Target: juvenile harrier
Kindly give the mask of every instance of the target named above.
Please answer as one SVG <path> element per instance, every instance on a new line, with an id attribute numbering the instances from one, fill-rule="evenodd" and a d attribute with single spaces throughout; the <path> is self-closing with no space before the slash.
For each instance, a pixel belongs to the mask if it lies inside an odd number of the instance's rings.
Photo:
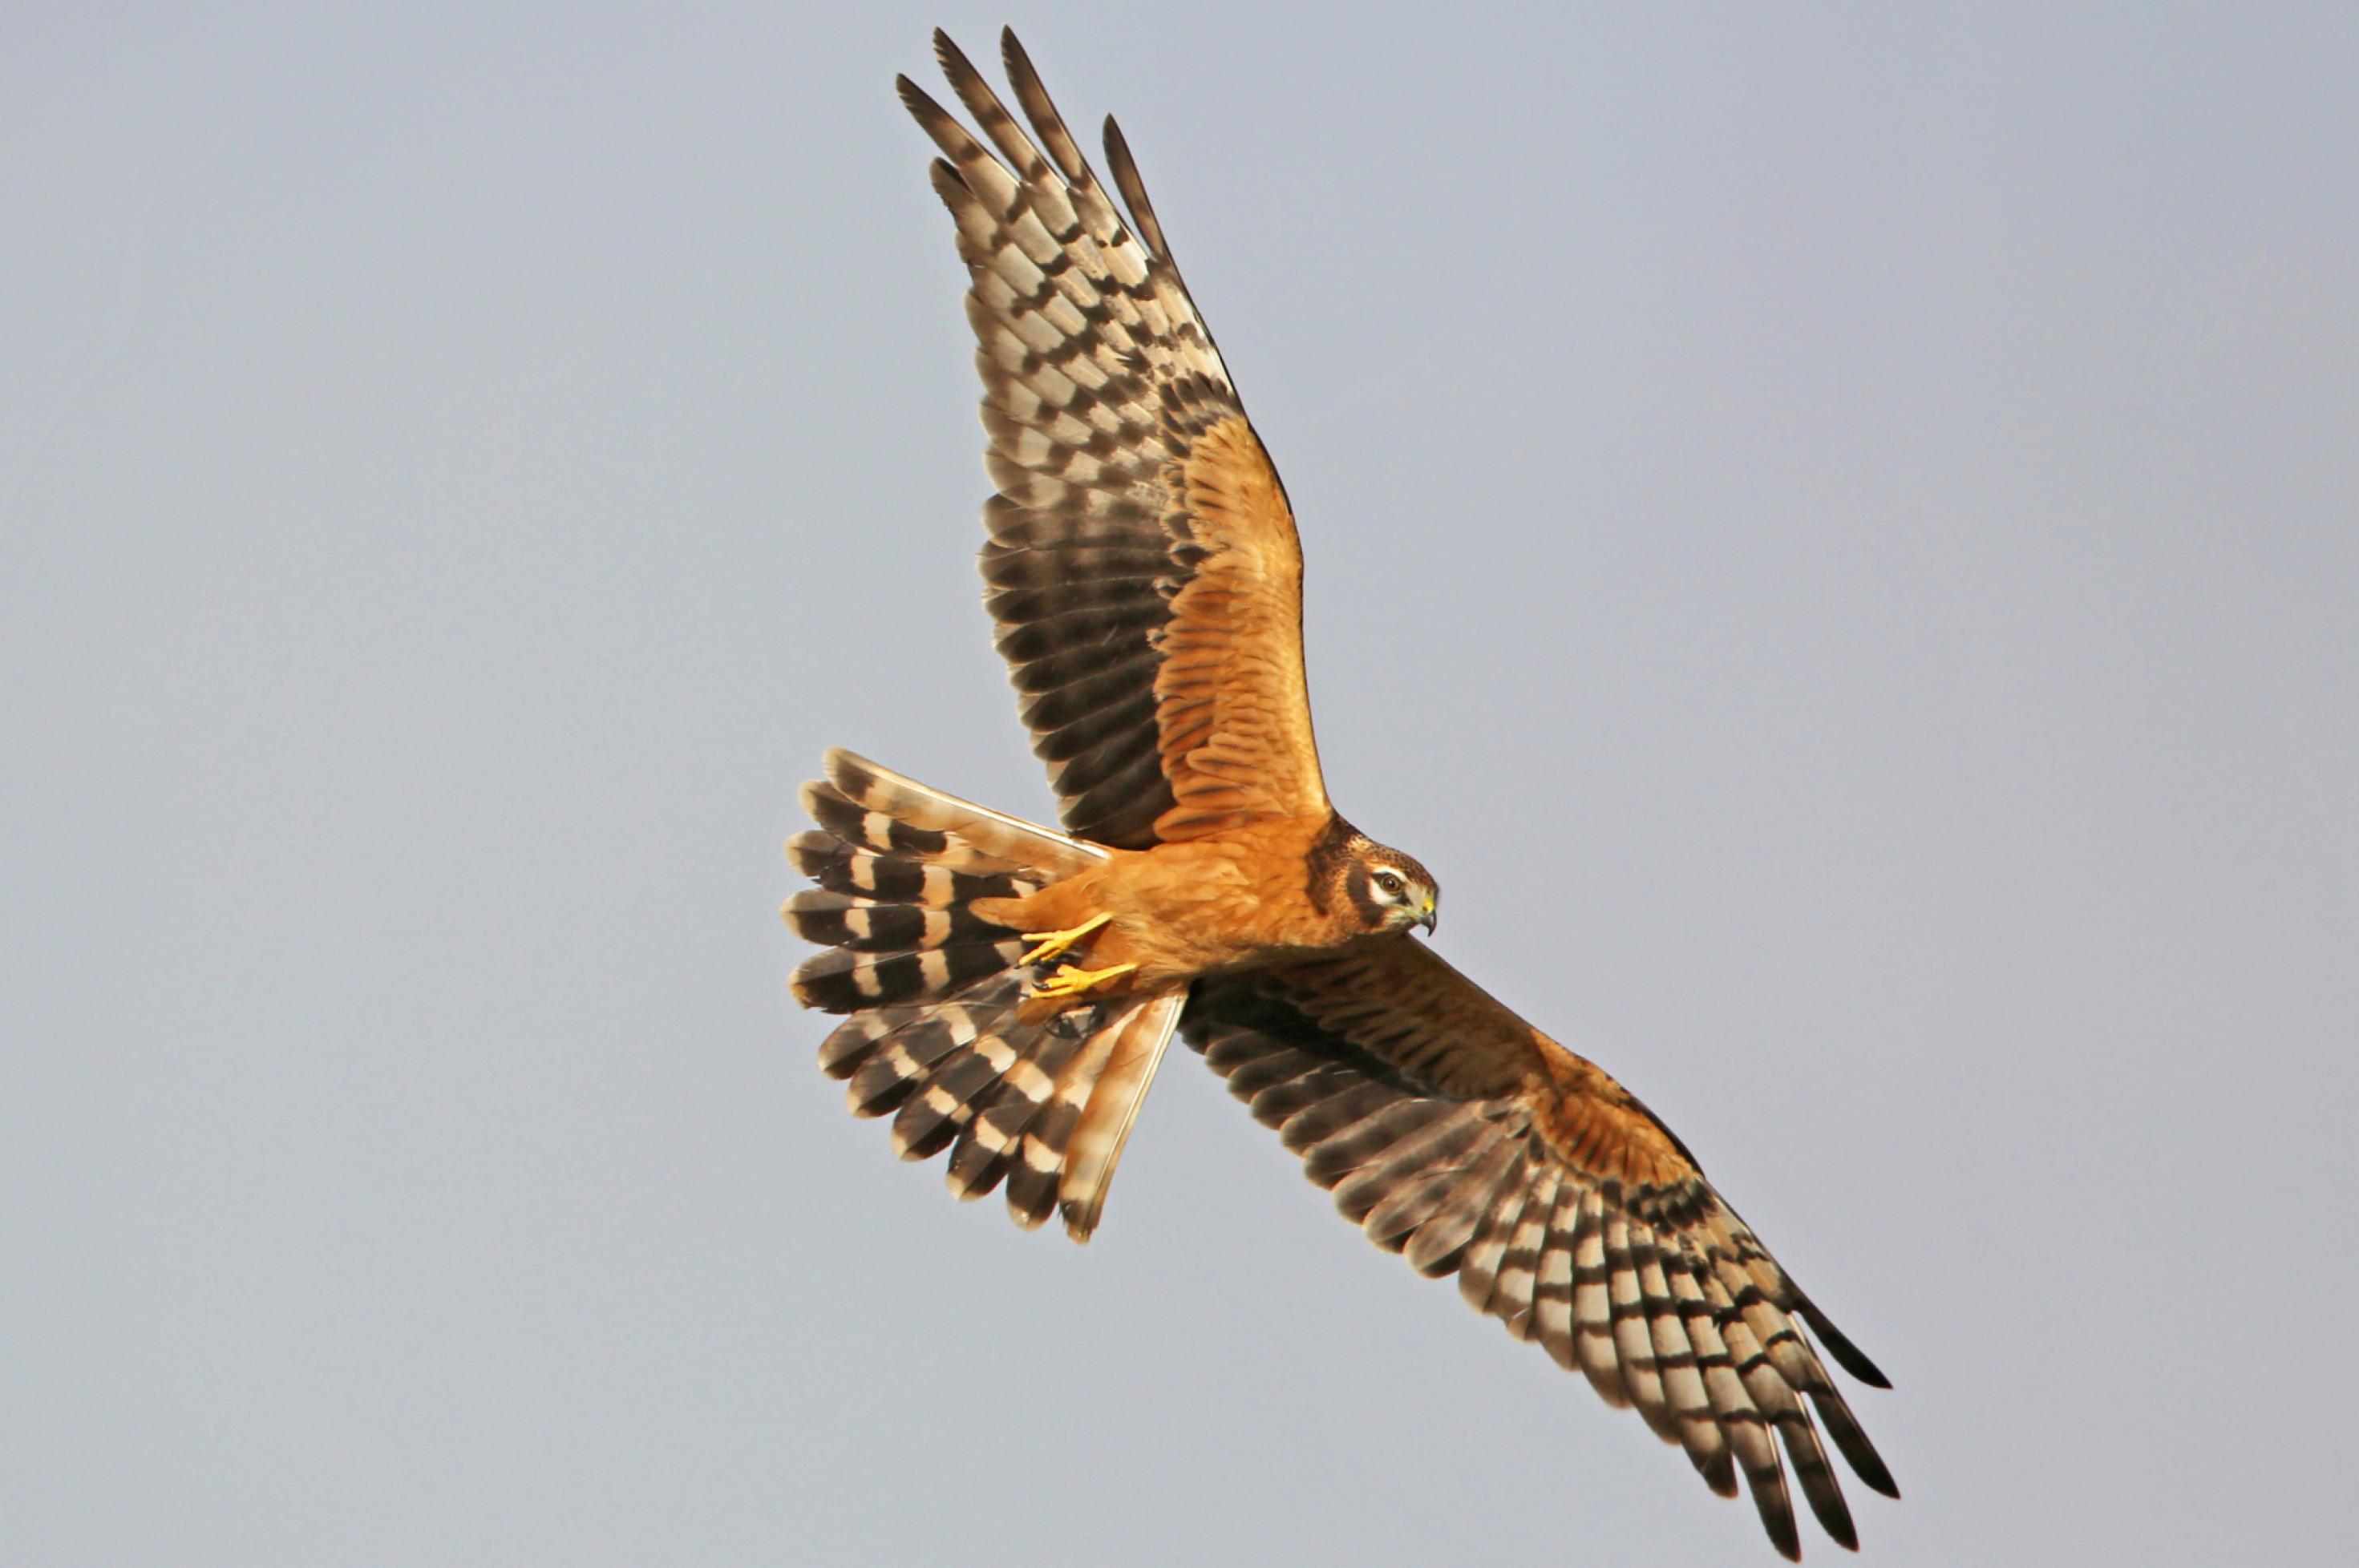
<path id="1" fill-rule="evenodd" d="M 791 843 L 796 864 L 820 885 L 786 905 L 795 930 L 829 949 L 800 966 L 793 989 L 805 1005 L 849 1015 L 820 1051 L 859 1115 L 892 1114 L 895 1147 L 911 1160 L 947 1151 L 951 1189 L 970 1199 L 1003 1184 L 1017 1223 L 1036 1227 L 1055 1208 L 1076 1240 L 1093 1230 L 1127 1132 L 1176 1027 L 1375 1242 L 1430 1277 L 1456 1272 L 1463 1296 L 1680 1446 L 1715 1492 L 1734 1496 L 1740 1467 L 1774 1545 L 1799 1556 L 1778 1442 L 1821 1524 L 1847 1548 L 1857 1539 L 1820 1429 L 1871 1488 L 1898 1494 L 1803 1329 L 1857 1379 L 1888 1386 L 1723 1202 L 1680 1141 L 1606 1073 L 1538 1032 L 1408 935 L 1435 924 L 1437 886 L 1418 861 L 1357 833 L 1330 805 L 1312 740 L 1300 640 L 1300 554 L 1286 494 L 1184 286 L 1121 134 L 1109 119 L 1104 149 L 1127 216 L 1100 186 L 1011 33 L 1002 53 L 1029 136 L 966 58 L 938 32 L 940 63 L 989 146 L 904 77 L 900 96 L 943 156 L 931 168 L 968 269 L 992 480 L 981 562 L 997 639 L 1060 801 L 1062 833 L 959 800 L 836 750 L 801 798 L 820 828 Z"/>

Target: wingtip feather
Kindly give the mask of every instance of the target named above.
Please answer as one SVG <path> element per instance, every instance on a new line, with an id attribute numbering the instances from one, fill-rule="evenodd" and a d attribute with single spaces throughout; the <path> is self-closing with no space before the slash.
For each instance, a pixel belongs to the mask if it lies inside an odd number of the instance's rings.
<path id="1" fill-rule="evenodd" d="M 1888 1390 L 1892 1386 L 1888 1377 L 1811 1303 L 1800 1303 L 1801 1314 L 1818 1336 L 1821 1345 L 1848 1373 L 1871 1387 Z"/>

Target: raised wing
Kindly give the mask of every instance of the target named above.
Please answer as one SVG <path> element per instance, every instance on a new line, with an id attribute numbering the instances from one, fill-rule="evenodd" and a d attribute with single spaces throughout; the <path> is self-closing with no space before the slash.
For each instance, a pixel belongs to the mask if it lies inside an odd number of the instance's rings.
<path id="1" fill-rule="evenodd" d="M 1274 1128 L 1368 1238 L 1430 1277 L 1456 1271 L 1464 1300 L 1586 1378 L 1610 1405 L 1633 1406 L 1663 1440 L 1680 1445 L 1714 1492 L 1733 1497 L 1741 1466 L 1771 1542 L 1789 1559 L 1800 1553 L 1777 1438 L 1815 1516 L 1839 1543 L 1855 1548 L 1856 1534 L 1819 1426 L 1869 1487 L 1896 1498 L 1898 1490 L 1803 1331 L 1806 1324 L 1839 1364 L 1873 1387 L 1887 1380 L 1818 1310 L 1711 1185 L 1681 1143 L 1606 1073 L 1541 1034 L 1421 945 L 1403 935 L 1326 959 L 1201 984 L 1182 1029 L 1260 1120 Z"/>
<path id="2" fill-rule="evenodd" d="M 997 636 L 1069 831 L 1099 843 L 1132 848 L 1221 830 L 1261 816 L 1324 816 L 1329 811 L 1310 722 L 1300 636 L 1300 554 L 1287 496 L 1174 265 L 1121 135 L 1109 118 L 1105 146 L 1128 222 L 1100 186 L 1011 31 L 1002 34 L 1004 62 L 1038 146 L 944 33 L 934 36 L 949 82 L 991 144 L 989 147 L 904 76 L 900 96 L 941 153 L 932 181 L 957 222 L 959 253 L 973 275 L 967 311 L 978 337 L 987 466 L 1000 492 L 986 503 L 982 568 Z"/>

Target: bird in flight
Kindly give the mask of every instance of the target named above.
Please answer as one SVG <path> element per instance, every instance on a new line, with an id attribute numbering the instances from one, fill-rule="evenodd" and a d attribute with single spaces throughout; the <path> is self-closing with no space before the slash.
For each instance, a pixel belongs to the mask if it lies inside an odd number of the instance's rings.
<path id="1" fill-rule="evenodd" d="M 1301 642 L 1301 555 L 1287 494 L 1185 286 L 1120 130 L 1106 121 L 1104 152 L 1120 206 L 1094 175 L 1012 32 L 1002 34 L 1004 65 L 1028 132 L 967 58 L 938 31 L 937 58 L 979 136 L 905 76 L 899 96 L 941 155 L 930 168 L 967 270 L 991 481 L 980 563 L 996 640 L 1059 802 L 1060 831 L 961 800 L 837 749 L 800 798 L 817 826 L 788 847 L 814 887 L 785 905 L 792 928 L 826 949 L 798 968 L 792 990 L 804 1005 L 845 1016 L 820 1050 L 860 1116 L 891 1116 L 894 1147 L 908 1160 L 948 1153 L 947 1182 L 964 1199 L 1002 1188 L 1015 1220 L 1029 1228 L 1056 1212 L 1077 1241 L 1095 1228 L 1124 1144 L 1170 1039 L 1180 1033 L 1372 1240 L 1430 1278 L 1454 1274 L 1463 1297 L 1680 1448 L 1714 1492 L 1734 1497 L 1741 1471 L 1772 1544 L 1799 1558 L 1787 1467 L 1831 1538 L 1857 1546 L 1827 1443 L 1873 1490 L 1897 1489 L 1820 1354 L 1868 1385 L 1889 1387 L 1723 1200 L 1680 1141 L 1607 1073 L 1538 1032 L 1410 935 L 1435 927 L 1439 889 L 1422 864 L 1353 828 L 1329 801 L 1312 737 Z"/>

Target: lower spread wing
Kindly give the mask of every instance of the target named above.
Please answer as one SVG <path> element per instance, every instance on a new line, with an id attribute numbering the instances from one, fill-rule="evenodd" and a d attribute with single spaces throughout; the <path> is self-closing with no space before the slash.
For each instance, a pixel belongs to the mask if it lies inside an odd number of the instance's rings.
<path id="1" fill-rule="evenodd" d="M 1819 1428 L 1871 1488 L 1897 1497 L 1896 1485 L 1833 1383 L 1803 1326 L 1852 1374 L 1878 1388 L 1887 1382 L 1807 1298 L 1704 1177 L 1682 1144 L 1609 1075 L 1541 1034 L 1421 945 L 1401 935 L 1330 958 L 1201 984 L 1183 1026 L 1190 1041 L 1377 1245 L 1399 1252 L 1428 1277 L 1456 1272 L 1465 1301 L 1584 1375 L 1610 1405 L 1634 1405 L 1658 1436 L 1680 1445 L 1715 1492 L 1734 1496 L 1741 1467 L 1772 1542 L 1788 1558 L 1800 1552 L 1777 1439 L 1817 1519 L 1838 1542 L 1855 1547 L 1855 1532 Z"/>
<path id="2" fill-rule="evenodd" d="M 972 276 L 967 314 L 978 336 L 989 470 L 1000 492 L 986 503 L 982 568 L 998 637 L 1069 831 L 1127 849 L 1202 835 L 1262 816 L 1323 816 L 1328 809 L 1310 728 L 1300 641 L 1300 555 L 1287 496 L 1177 270 L 1119 132 L 1107 122 L 1107 151 L 1128 221 L 1099 184 L 1012 34 L 1002 35 L 1006 68 L 1038 145 L 956 47 L 937 32 L 936 49 L 948 79 L 990 146 L 904 77 L 902 100 L 941 152 L 933 184 L 957 222 L 959 251 Z"/>

